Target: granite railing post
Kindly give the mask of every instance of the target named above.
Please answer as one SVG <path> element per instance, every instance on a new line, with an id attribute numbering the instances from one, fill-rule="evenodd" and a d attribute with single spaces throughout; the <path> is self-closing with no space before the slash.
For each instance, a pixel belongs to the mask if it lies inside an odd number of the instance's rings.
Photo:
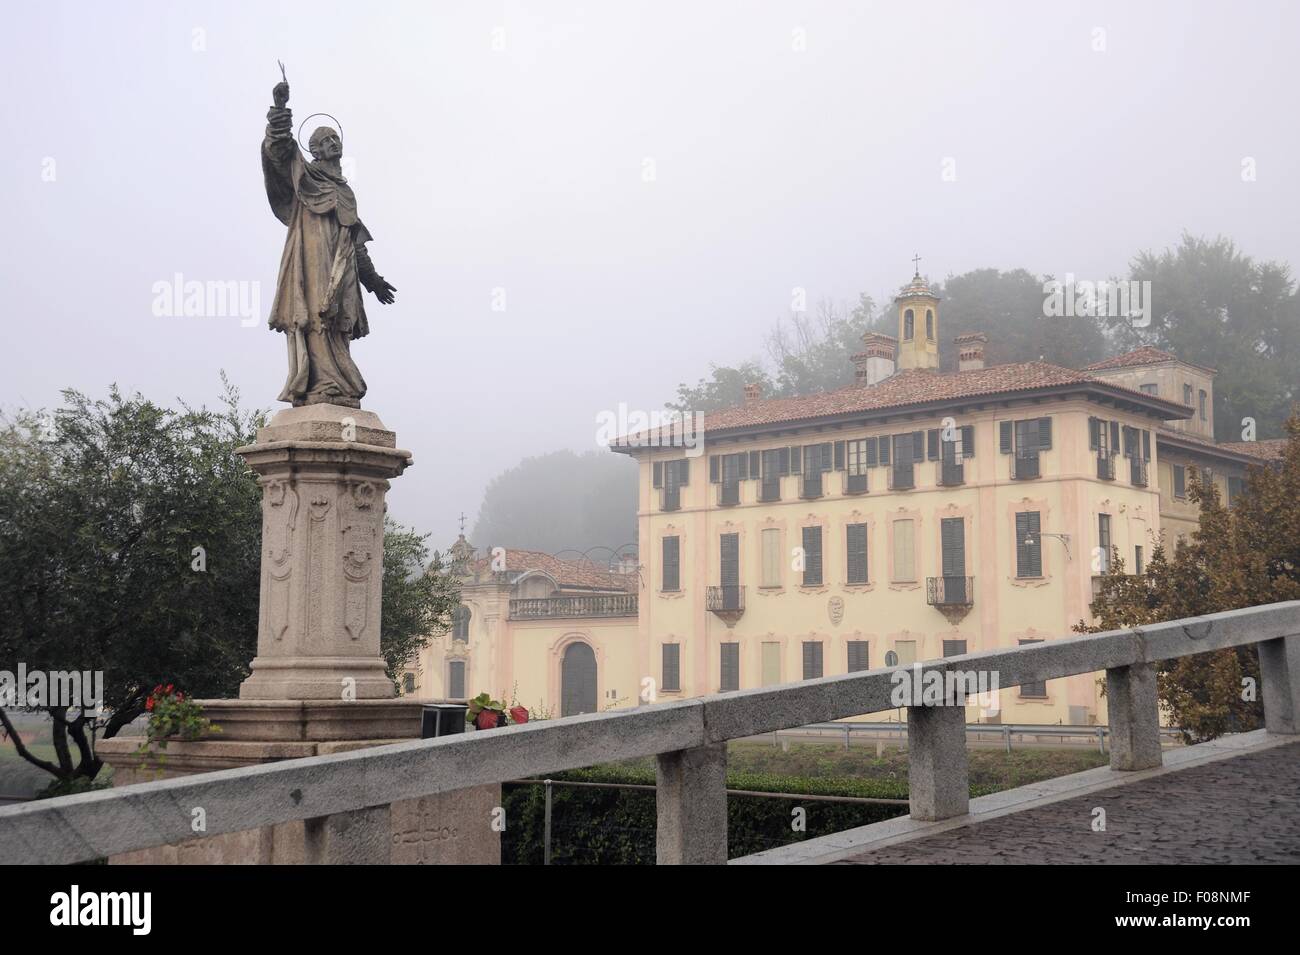
<path id="1" fill-rule="evenodd" d="M 966 814 L 969 808 L 969 779 L 966 737 L 965 707 L 961 705 L 945 705 L 927 706 L 908 706 L 909 799 L 911 818 L 924 821 L 939 820 Z"/>
<path id="2" fill-rule="evenodd" d="M 393 839 L 389 805 L 383 805 L 344 812 L 305 820 L 305 861 L 309 864 L 390 864 Z"/>
<path id="3" fill-rule="evenodd" d="M 1134 771 L 1162 766 L 1157 690 L 1156 665 L 1150 662 L 1106 669 L 1106 695 L 1111 738 L 1111 769 L 1122 771 Z"/>
<path id="4" fill-rule="evenodd" d="M 1300 635 L 1291 635 L 1261 642 L 1258 646 L 1261 675 L 1261 694 L 1267 732 L 1279 734 L 1300 734 Z"/>
<path id="5" fill-rule="evenodd" d="M 727 743 L 721 742 L 662 754 L 657 757 L 657 829 L 656 856 L 658 864 L 725 864 L 727 860 L 727 798 L 726 789 Z"/>

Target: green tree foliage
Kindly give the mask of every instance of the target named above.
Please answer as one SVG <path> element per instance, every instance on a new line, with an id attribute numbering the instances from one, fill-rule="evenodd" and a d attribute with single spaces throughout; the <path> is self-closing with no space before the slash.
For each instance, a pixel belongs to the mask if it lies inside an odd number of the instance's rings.
<path id="1" fill-rule="evenodd" d="M 1289 438 L 1281 469 L 1251 468 L 1244 493 L 1230 509 L 1222 504 L 1216 487 L 1193 480 L 1188 497 L 1200 506 L 1200 524 L 1187 541 L 1178 542 L 1169 556 L 1162 540 L 1155 548 L 1142 576 L 1127 575 L 1117 552 L 1091 609 L 1099 624 L 1090 627 L 1082 621 L 1074 628 L 1081 633 L 1111 630 L 1300 598 L 1300 417 L 1292 416 L 1285 425 Z M 1262 711 L 1258 699 L 1243 698 L 1243 678 L 1259 679 L 1258 657 L 1254 646 L 1202 654 L 1164 663 L 1158 679 L 1161 702 L 1173 723 L 1182 728 L 1189 742 L 1261 726 Z"/>
<path id="2" fill-rule="evenodd" d="M 1178 247 L 1159 252 L 1141 252 L 1131 262 L 1131 278 L 1151 281 L 1151 324 L 1139 329 L 1118 321 L 1113 325 L 1117 351 L 1148 344 L 1165 349 L 1184 359 L 1216 369 L 1215 396 L 1216 437 L 1223 441 L 1241 440 L 1242 418 L 1255 418 L 1260 438 L 1280 436 L 1292 403 L 1300 394 L 1300 305 L 1289 267 L 1283 263 L 1257 262 L 1242 254 L 1228 238 L 1209 240 L 1184 234 Z"/>
<path id="3" fill-rule="evenodd" d="M 174 684 L 192 697 L 234 697 L 257 647 L 262 496 L 254 475 L 232 450 L 253 440 L 264 415 L 240 410 L 237 392 L 227 384 L 221 410 L 164 408 L 138 395 L 124 396 L 114 387 L 106 399 L 93 400 L 75 391 L 64 391 L 64 406 L 47 414 L 21 413 L 0 424 L 0 667 L 14 673 L 20 660 L 29 671 L 103 671 L 103 711 L 41 706 L 53 722 L 54 761 L 35 758 L 21 743 L 2 708 L 0 721 L 23 757 L 54 775 L 62 784 L 94 778 L 102 766 L 94 751 L 96 739 L 110 738 L 143 712 L 147 695 L 156 684 Z M 445 583 L 427 581 L 416 572 L 425 553 L 421 537 L 395 527 L 385 555 L 383 641 L 388 659 L 409 657 L 418 641 L 450 622 Z"/>
<path id="4" fill-rule="evenodd" d="M 381 611 L 381 651 L 386 661 L 388 676 L 397 684 L 402 671 L 412 664 L 431 637 L 446 633 L 460 598 L 457 578 L 450 573 L 443 555 L 435 550 L 431 556 L 426 542 L 428 537 L 404 527 L 385 515 L 383 575 L 383 601 Z"/>
<path id="5" fill-rule="evenodd" d="M 605 450 L 580 453 L 564 450 L 522 460 L 519 464 L 494 478 L 489 484 L 470 538 L 479 550 L 496 545 L 555 553 L 570 549 L 582 551 L 597 546 L 616 548 L 636 540 L 637 486 L 637 467 L 625 457 Z"/>

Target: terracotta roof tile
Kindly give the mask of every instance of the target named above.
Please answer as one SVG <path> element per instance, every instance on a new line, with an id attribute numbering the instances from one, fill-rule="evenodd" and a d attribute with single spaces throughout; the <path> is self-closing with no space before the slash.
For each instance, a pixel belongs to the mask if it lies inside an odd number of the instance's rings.
<path id="1" fill-rule="evenodd" d="M 505 548 L 505 569 L 508 574 L 520 574 L 533 571 L 545 573 L 556 581 L 560 586 L 621 592 L 632 591 L 635 587 L 636 575 L 613 573 L 590 561 L 556 557 L 548 553 L 514 548 Z M 491 557 L 485 557 L 474 561 L 473 566 L 478 573 L 491 572 Z"/>
<path id="2" fill-rule="evenodd" d="M 1141 366 L 1175 361 L 1214 373 L 1215 369 L 1182 359 L 1172 353 L 1150 346 L 1143 346 L 1132 351 L 1085 366 L 1085 371 L 1099 371 Z"/>
<path id="3" fill-rule="evenodd" d="M 1218 446 L 1224 448 L 1255 457 L 1261 460 L 1277 462 L 1283 459 L 1288 439 L 1267 439 L 1269 440 L 1246 442 L 1222 442 Z"/>

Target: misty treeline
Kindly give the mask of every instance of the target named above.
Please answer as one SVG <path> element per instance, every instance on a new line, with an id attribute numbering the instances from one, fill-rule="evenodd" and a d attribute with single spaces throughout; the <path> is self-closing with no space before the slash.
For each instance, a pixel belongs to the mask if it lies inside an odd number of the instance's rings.
<path id="1" fill-rule="evenodd" d="M 1300 302 L 1289 264 L 1254 261 L 1227 238 L 1205 239 L 1184 234 L 1177 246 L 1159 252 L 1145 251 L 1133 256 L 1126 279 L 1150 282 L 1149 325 L 1136 328 L 1121 317 L 1047 316 L 1044 285 L 1055 276 L 1037 276 L 1026 270 L 978 269 L 932 284 L 940 297 L 940 356 L 944 371 L 956 370 L 955 335 L 980 331 L 988 335 L 987 364 L 1039 360 L 1074 368 L 1145 345 L 1165 349 L 1190 362 L 1217 369 L 1214 409 L 1218 441 L 1241 440 L 1242 418 L 1254 418 L 1259 439 L 1282 436 L 1284 423 L 1300 388 Z M 619 454 L 559 452 L 526 460 L 491 482 L 472 535 L 475 544 L 518 546 L 553 552 L 602 545 L 614 547 L 635 535 L 636 469 Z M 864 331 L 898 335 L 893 304 L 862 295 L 854 305 L 822 301 L 810 311 L 780 319 L 741 356 L 718 356 L 734 364 L 712 364 L 709 377 L 679 387 L 670 409 L 707 412 L 741 403 L 746 383 L 759 383 L 766 397 L 788 397 L 821 392 L 852 384 L 854 369 L 849 357 L 861 350 Z"/>

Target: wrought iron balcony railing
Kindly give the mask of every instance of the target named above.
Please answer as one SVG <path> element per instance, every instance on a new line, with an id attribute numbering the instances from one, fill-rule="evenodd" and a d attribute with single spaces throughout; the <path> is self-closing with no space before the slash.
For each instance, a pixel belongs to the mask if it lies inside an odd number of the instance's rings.
<path id="1" fill-rule="evenodd" d="M 661 493 L 661 510 L 666 511 L 674 511 L 680 509 L 680 488 L 670 488 L 664 487 Z"/>
<path id="2" fill-rule="evenodd" d="M 542 598 L 514 598 L 509 601 L 509 619 L 544 619 L 637 616 L 638 610 L 638 593 L 623 594 L 606 594 L 555 596 Z"/>
<path id="3" fill-rule="evenodd" d="M 897 464 L 891 466 L 889 472 L 889 482 L 888 486 L 890 490 L 900 490 L 911 489 L 915 487 L 915 472 L 913 463 Z"/>
<path id="4" fill-rule="evenodd" d="M 1039 452 L 1017 452 L 1012 457 L 1012 469 L 1011 478 L 1018 480 L 1036 479 L 1041 476 Z"/>
<path id="5" fill-rule="evenodd" d="M 773 478 L 764 478 L 761 482 L 759 488 L 759 502 L 773 502 L 780 501 L 781 497 L 781 481 L 779 477 Z"/>
<path id="6" fill-rule="evenodd" d="M 734 506 L 740 504 L 740 486 L 738 481 L 724 482 L 719 485 L 718 492 L 718 504 L 721 506 Z"/>
<path id="7" fill-rule="evenodd" d="M 1097 456 L 1097 478 L 1104 480 L 1114 480 L 1115 476 L 1115 470 L 1114 455 L 1110 453 L 1099 453 Z"/>
<path id="8" fill-rule="evenodd" d="M 712 612 L 743 612 L 745 601 L 745 587 L 737 585 L 706 586 L 706 610 Z"/>
<path id="9" fill-rule="evenodd" d="M 868 476 L 866 472 L 858 474 L 846 473 L 844 477 L 844 481 L 843 490 L 845 494 L 860 494 L 867 493 L 868 489 Z"/>
<path id="10" fill-rule="evenodd" d="M 1148 469 L 1148 462 L 1140 457 L 1135 456 L 1130 459 L 1130 480 L 1132 485 L 1136 487 L 1147 487 L 1149 482 Z"/>
<path id="11" fill-rule="evenodd" d="M 941 607 L 968 607 L 973 605 L 974 578 L 966 576 L 927 577 L 927 603 L 932 606 Z"/>
<path id="12" fill-rule="evenodd" d="M 938 486 L 947 487 L 959 486 L 964 484 L 964 462 L 960 461 L 939 461 L 936 470 L 936 481 Z"/>
<path id="13" fill-rule="evenodd" d="M 800 487 L 800 497 L 804 499 L 814 499 L 822 497 L 824 493 L 824 484 L 822 472 L 817 472 L 813 474 L 806 474 L 802 476 Z"/>

